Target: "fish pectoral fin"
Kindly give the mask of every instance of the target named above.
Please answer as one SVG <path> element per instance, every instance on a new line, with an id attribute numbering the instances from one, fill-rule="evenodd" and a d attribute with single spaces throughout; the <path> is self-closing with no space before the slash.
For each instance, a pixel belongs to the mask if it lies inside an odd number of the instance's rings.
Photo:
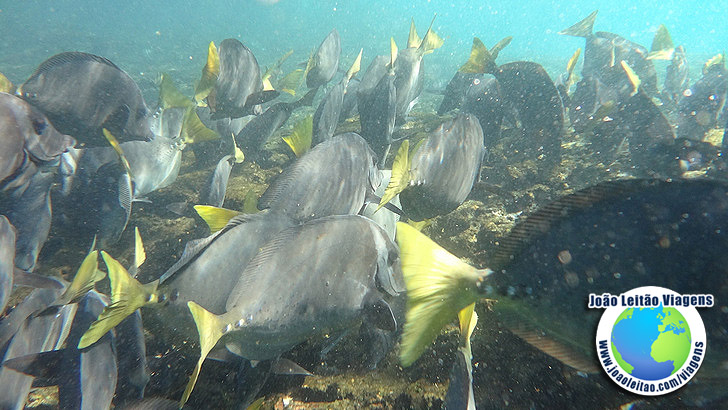
<path id="1" fill-rule="evenodd" d="M 271 367 L 271 371 L 275 374 L 282 375 L 294 375 L 313 376 L 313 374 L 301 366 L 294 362 L 288 359 L 282 358 L 277 358 L 273 363 Z"/>
<path id="2" fill-rule="evenodd" d="M 363 309 L 364 313 L 371 323 L 377 328 L 388 331 L 396 331 L 397 327 L 397 323 L 390 306 L 376 291 L 370 293 L 365 299 L 365 302 Z"/>
<path id="3" fill-rule="evenodd" d="M 220 318 L 194 302 L 189 301 L 188 306 L 193 317 L 199 333 L 201 354 L 199 359 L 187 385 L 179 404 L 181 409 L 187 401 L 195 385 L 201 369 L 202 364 L 209 353 L 223 335 L 223 324 Z"/>

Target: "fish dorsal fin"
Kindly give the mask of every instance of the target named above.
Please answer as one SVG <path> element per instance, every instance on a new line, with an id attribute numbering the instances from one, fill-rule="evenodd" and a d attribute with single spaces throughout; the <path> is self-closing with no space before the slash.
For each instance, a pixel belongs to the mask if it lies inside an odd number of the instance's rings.
<path id="1" fill-rule="evenodd" d="M 34 75 L 43 73 L 53 69 L 58 66 L 71 63 L 86 62 L 94 62 L 106 65 L 116 69 L 121 70 L 118 66 L 109 60 L 103 57 L 83 52 L 62 52 L 64 53 L 57 54 L 44 61 L 37 69 Z"/>
<path id="2" fill-rule="evenodd" d="M 586 38 L 593 34 L 593 27 L 598 11 L 599 10 L 595 10 L 588 16 L 579 22 L 566 29 L 559 32 L 558 34 L 562 35 L 566 35 Z"/>
<path id="3" fill-rule="evenodd" d="M 414 18 L 411 18 L 411 22 L 409 32 L 407 44 L 407 48 L 418 48 L 420 45 L 422 41 L 417 32 L 415 27 Z"/>
<path id="4" fill-rule="evenodd" d="M 647 59 L 651 59 L 670 60 L 674 51 L 674 45 L 668 30 L 664 24 L 661 24 L 658 28 L 653 39 L 650 51 L 648 54 Z"/>
<path id="5" fill-rule="evenodd" d="M 590 353 L 594 351 L 592 346 L 589 352 L 583 350 L 568 338 L 555 332 L 545 330 L 542 324 L 535 322 L 533 317 L 520 311 L 516 306 L 512 306 L 508 301 L 500 301 L 495 304 L 494 309 L 499 322 L 520 338 L 550 356 L 577 370 L 587 373 L 594 373 L 600 370 L 596 362 L 596 358 Z"/>
<path id="6" fill-rule="evenodd" d="M 435 15 L 432 20 L 428 29 L 418 49 L 423 55 L 431 53 L 436 49 L 440 48 L 443 44 L 444 40 L 432 29 L 436 15 Z"/>
<path id="7" fill-rule="evenodd" d="M 313 128 L 313 116 L 310 115 L 297 122 L 289 136 L 282 138 L 295 154 L 298 159 L 311 148 Z"/>
<path id="8" fill-rule="evenodd" d="M 629 81 L 633 87 L 633 91 L 631 92 L 630 96 L 634 96 L 638 93 L 641 82 L 640 78 L 628 64 L 624 59 L 620 63 L 627 76 Z"/>
<path id="9" fill-rule="evenodd" d="M 490 52 L 494 61 L 498 56 L 500 52 L 504 48 L 511 43 L 511 42 L 513 38 L 512 36 L 507 36 L 502 39 L 498 42 L 491 48 Z"/>
<path id="10" fill-rule="evenodd" d="M 484 73 L 486 68 L 486 60 L 493 60 L 492 56 L 483 43 L 478 37 L 474 37 L 470 55 L 468 61 L 459 68 L 458 72 L 469 73 Z"/>
<path id="11" fill-rule="evenodd" d="M 159 99 L 159 105 L 164 109 L 175 107 L 194 107 L 196 104 L 190 99 L 179 91 L 168 74 L 164 73 L 163 72 L 160 84 Z"/>
<path id="12" fill-rule="evenodd" d="M 359 72 L 361 68 L 361 61 L 363 53 L 363 48 L 362 48 L 354 62 L 347 72 L 346 75 L 347 82 L 351 80 L 351 78 L 353 78 L 355 74 Z"/>
<path id="13" fill-rule="evenodd" d="M 215 43 L 211 41 L 208 47 L 208 53 L 206 63 L 202 70 L 202 74 L 200 80 L 195 88 L 195 100 L 200 102 L 210 94 L 214 90 L 220 70 L 220 63 L 218 51 Z"/>
<path id="14" fill-rule="evenodd" d="M 560 198 L 542 207 L 517 223 L 507 236 L 501 240 L 494 258 L 494 264 L 496 270 L 509 264 L 520 252 L 524 248 L 538 238 L 545 234 L 555 225 L 574 213 L 592 206 L 598 203 L 617 197 L 626 193 L 635 192 L 651 180 L 632 179 L 634 180 L 607 181 L 581 190 L 569 195 Z"/>

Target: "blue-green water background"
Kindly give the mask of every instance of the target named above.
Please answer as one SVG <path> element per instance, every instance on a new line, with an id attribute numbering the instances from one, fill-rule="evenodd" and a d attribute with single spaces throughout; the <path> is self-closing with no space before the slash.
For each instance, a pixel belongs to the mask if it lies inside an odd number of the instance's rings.
<path id="1" fill-rule="evenodd" d="M 474 36 L 480 37 L 488 47 L 506 35 L 513 35 L 513 41 L 500 55 L 498 63 L 525 59 L 541 63 L 553 75 L 559 74 L 576 48 L 584 46 L 584 39 L 557 35 L 558 31 L 578 21 L 595 9 L 600 10 L 594 29 L 613 32 L 649 47 L 655 30 L 662 22 L 668 27 L 675 43 L 686 45 L 691 66 L 699 67 L 705 59 L 725 49 L 728 42 L 727 1 L 693 2 L 673 0 L 626 2 L 608 1 L 477 1 L 455 0 L 448 1 L 284 0 L 271 4 L 271 0 L 207 1 L 113 1 L 109 0 L 81 1 L 64 0 L 22 1 L 1 0 L 0 8 L 0 70 L 15 83 L 22 83 L 40 62 L 58 52 L 76 50 L 102 55 L 117 63 L 137 80 L 148 98 L 160 71 L 172 72 L 183 88 L 190 87 L 203 65 L 208 42 L 237 37 L 254 52 L 263 68 L 289 49 L 295 52 L 283 68 L 287 71 L 304 60 L 332 28 L 338 28 L 342 42 L 342 65 L 348 66 L 360 48 L 364 48 L 364 69 L 375 55 L 388 53 L 390 35 L 395 38 L 400 47 L 405 47 L 410 18 L 414 18 L 422 36 L 434 14 L 438 14 L 433 27 L 445 40 L 444 47 L 427 58 L 427 85 L 433 88 L 442 88 L 467 57 Z"/>

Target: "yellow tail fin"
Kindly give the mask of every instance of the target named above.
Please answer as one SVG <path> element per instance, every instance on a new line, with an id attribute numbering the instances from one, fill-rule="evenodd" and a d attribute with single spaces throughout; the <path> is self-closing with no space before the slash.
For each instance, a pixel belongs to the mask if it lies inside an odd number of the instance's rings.
<path id="1" fill-rule="evenodd" d="M 57 305 L 62 305 L 76 302 L 81 299 L 84 295 L 94 287 L 94 284 L 104 278 L 105 274 L 98 269 L 98 250 L 92 250 L 83 260 L 71 283 L 60 297 L 52 304 Z"/>
<path id="2" fill-rule="evenodd" d="M 197 104 L 179 91 L 168 74 L 163 73 L 160 85 L 160 90 L 159 94 L 160 106 L 164 109 L 175 107 L 193 107 Z"/>
<path id="3" fill-rule="evenodd" d="M 184 143 L 188 144 L 213 140 L 217 139 L 220 137 L 217 132 L 208 128 L 203 124 L 194 108 L 189 108 L 186 112 L 183 120 L 183 124 L 181 132 L 181 137 Z"/>
<path id="4" fill-rule="evenodd" d="M 198 214 L 208 225 L 211 234 L 220 230 L 226 226 L 230 219 L 240 214 L 240 212 L 228 209 L 205 205 L 195 205 L 194 208 Z"/>
<path id="5" fill-rule="evenodd" d="M 293 151 L 296 157 L 300 157 L 311 148 L 313 127 L 313 116 L 309 115 L 297 123 L 294 127 L 291 134 L 283 139 Z"/>
<path id="6" fill-rule="evenodd" d="M 407 309 L 401 345 L 400 358 L 402 365 L 406 367 L 412 364 L 435 338 L 446 324 L 453 320 L 462 309 L 479 299 L 478 285 L 491 271 L 479 270 L 467 264 L 445 250 L 414 228 L 403 222 L 398 222 L 396 239 L 399 246 L 403 272 L 407 293 Z"/>
<path id="7" fill-rule="evenodd" d="M 189 301 L 188 306 L 192 314 L 197 327 L 200 339 L 200 345 L 201 355 L 186 387 L 180 402 L 181 409 L 187 401 L 195 385 L 203 363 L 206 357 L 224 333 L 223 328 L 224 325 L 218 316 L 215 315 L 194 302 Z"/>
<path id="8" fill-rule="evenodd" d="M 434 22 L 436 15 L 432 21 L 419 47 L 419 48 L 423 54 L 427 54 L 432 53 L 435 49 L 439 48 L 443 45 L 444 41 L 439 35 L 432 30 L 432 26 Z"/>
<path id="9" fill-rule="evenodd" d="M 647 59 L 660 59 L 667 60 L 671 59 L 674 49 L 674 45 L 667 27 L 663 24 L 661 24 L 656 31 Z"/>
<path id="10" fill-rule="evenodd" d="M 407 44 L 407 48 L 418 48 L 420 45 L 422 41 L 418 34 L 417 33 L 415 25 L 414 20 L 412 17 L 410 27 Z"/>
<path id="11" fill-rule="evenodd" d="M 103 311 L 98 318 L 83 335 L 79 341 L 78 348 L 82 349 L 89 346 L 97 341 L 105 334 L 138 309 L 144 306 L 157 303 L 159 299 L 157 293 L 158 281 L 143 285 L 133 278 L 121 264 L 105 252 L 101 253 L 107 268 L 111 286 L 111 302 Z"/>
<path id="12" fill-rule="evenodd" d="M 410 170 L 411 164 L 409 148 L 409 140 L 404 140 L 401 144 L 395 157 L 393 162 L 390 180 L 381 199 L 376 211 L 380 209 L 400 193 L 409 185 L 410 179 Z"/>
<path id="13" fill-rule="evenodd" d="M 394 69 L 393 68 L 398 54 L 398 48 L 395 41 L 393 37 L 391 37 L 390 40 L 390 68 Z"/>
<path id="14" fill-rule="evenodd" d="M 208 49 L 208 54 L 206 63 L 202 70 L 202 75 L 200 80 L 195 89 L 195 101 L 201 101 L 211 93 L 216 84 L 220 69 L 220 64 L 218 52 L 214 42 L 210 42 Z"/>
<path id="15" fill-rule="evenodd" d="M 485 73 L 486 61 L 492 60 L 492 56 L 480 39 L 476 37 L 474 37 L 469 59 L 458 71 L 465 73 Z"/>
<path id="16" fill-rule="evenodd" d="M 563 35 L 567 35 L 585 38 L 589 36 L 593 33 L 593 27 L 598 11 L 599 10 L 595 10 L 588 16 L 579 22 L 566 29 L 559 32 L 558 34 Z"/>

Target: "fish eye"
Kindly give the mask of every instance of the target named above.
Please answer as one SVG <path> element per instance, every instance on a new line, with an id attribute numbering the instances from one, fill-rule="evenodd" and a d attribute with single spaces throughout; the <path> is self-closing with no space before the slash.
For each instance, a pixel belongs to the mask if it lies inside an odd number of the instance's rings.
<path id="1" fill-rule="evenodd" d="M 144 108 L 139 108 L 137 111 L 137 116 L 138 118 L 143 117 L 147 115 L 147 110 Z"/>
<path id="2" fill-rule="evenodd" d="M 42 119 L 36 118 L 35 117 L 32 121 L 32 125 L 34 130 L 37 135 L 40 135 L 46 130 L 47 126 L 47 122 Z"/>

